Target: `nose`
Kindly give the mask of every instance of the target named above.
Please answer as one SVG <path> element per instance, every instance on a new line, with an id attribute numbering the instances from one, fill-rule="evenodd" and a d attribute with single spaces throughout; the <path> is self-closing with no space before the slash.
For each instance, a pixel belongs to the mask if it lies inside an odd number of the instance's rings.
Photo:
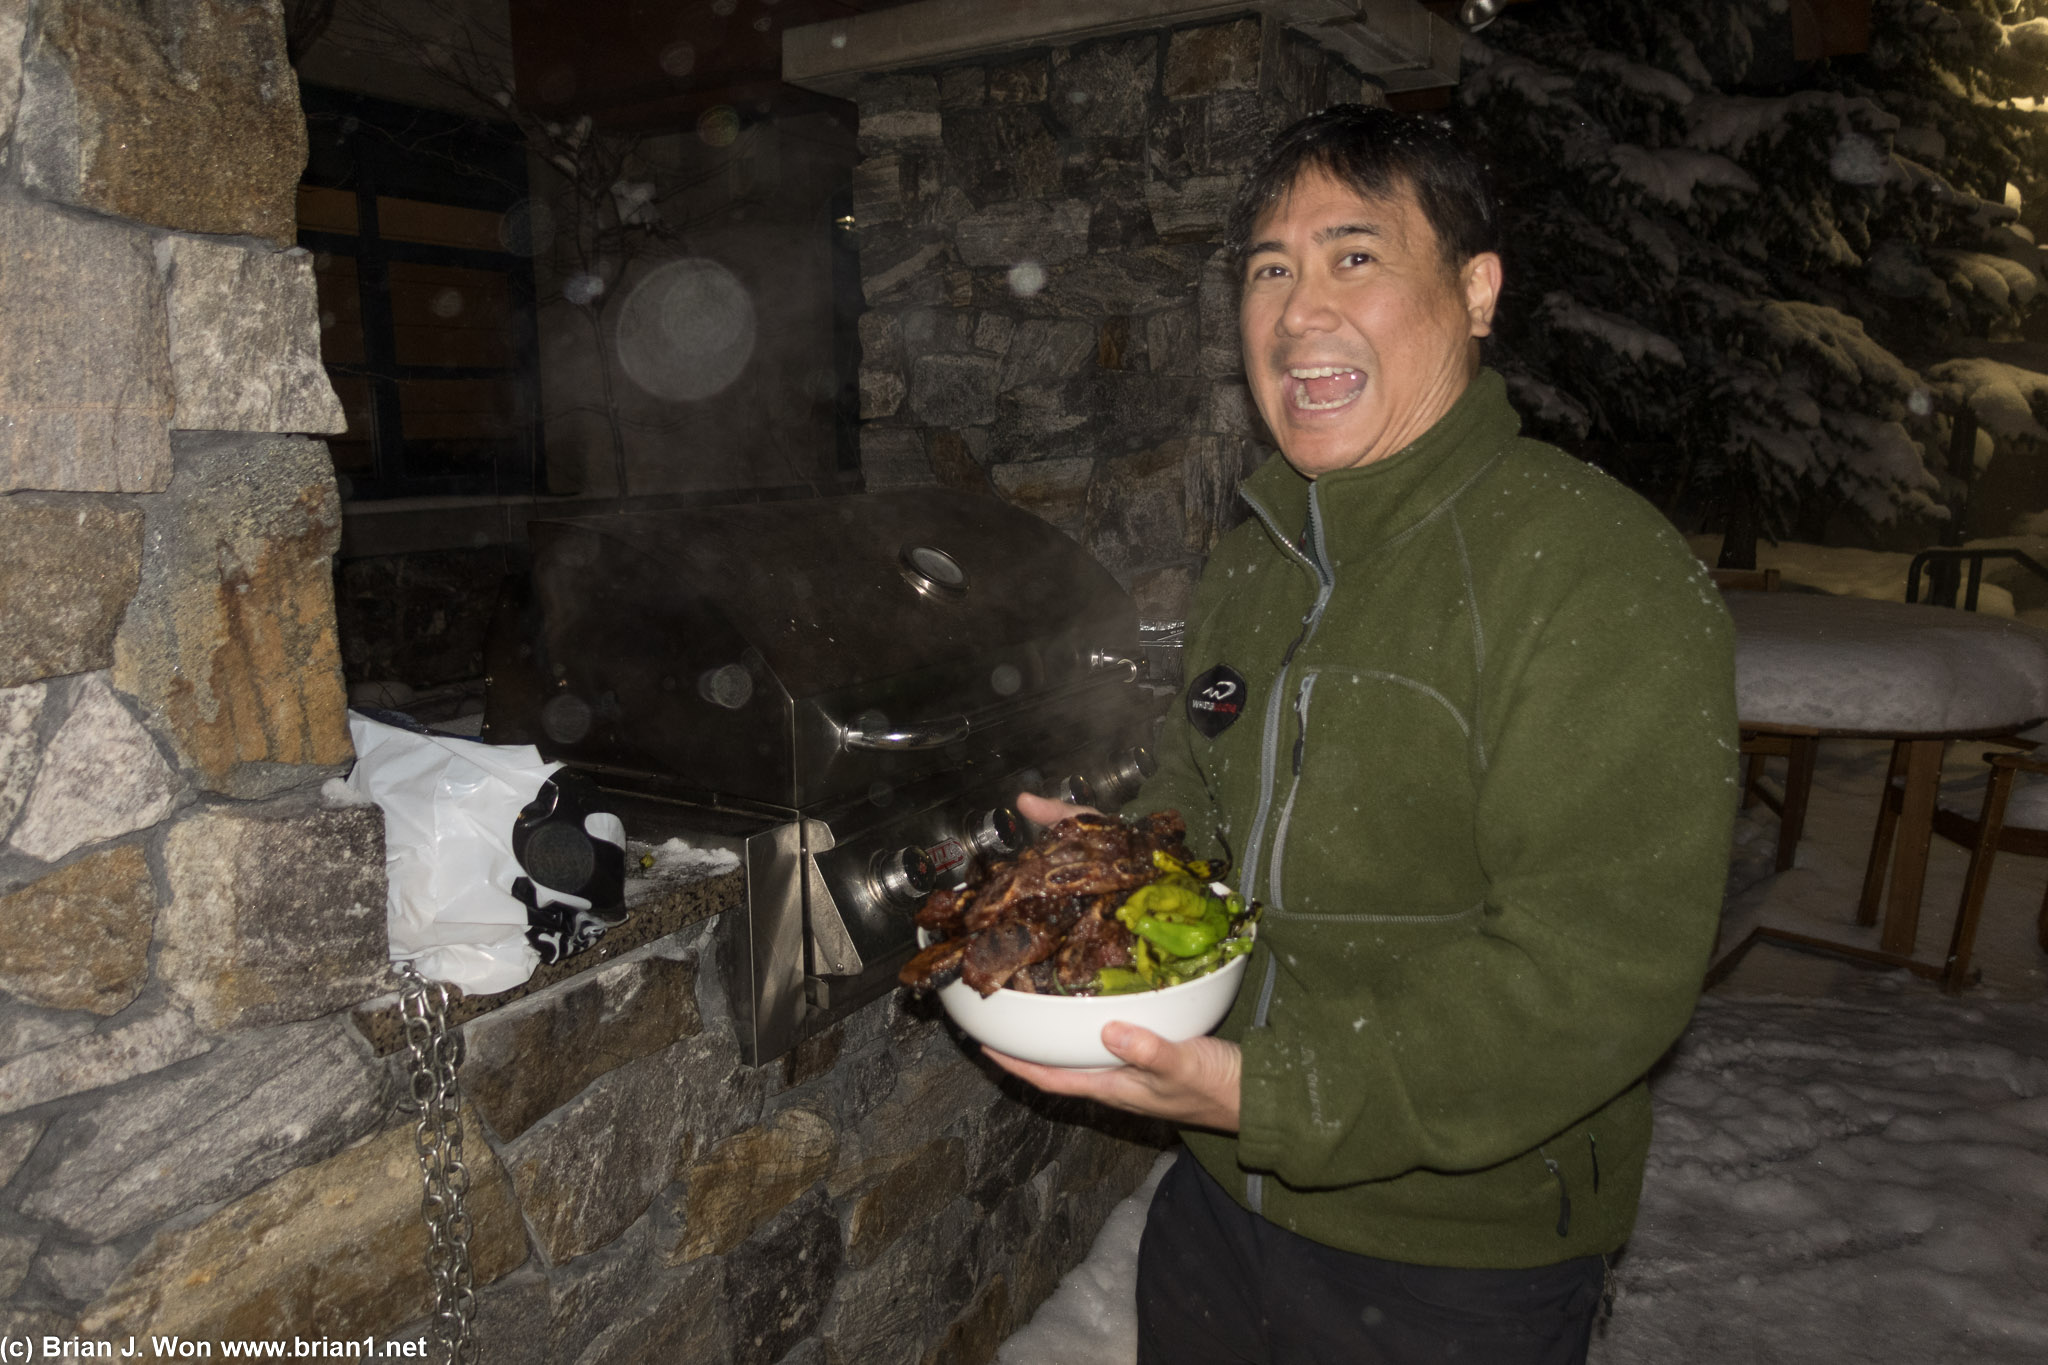
<path id="1" fill-rule="evenodd" d="M 1336 312 L 1330 301 L 1327 284 L 1312 273 L 1305 273 L 1294 278 L 1278 320 L 1278 330 L 1282 336 L 1301 337 L 1332 330 L 1337 322 Z"/>

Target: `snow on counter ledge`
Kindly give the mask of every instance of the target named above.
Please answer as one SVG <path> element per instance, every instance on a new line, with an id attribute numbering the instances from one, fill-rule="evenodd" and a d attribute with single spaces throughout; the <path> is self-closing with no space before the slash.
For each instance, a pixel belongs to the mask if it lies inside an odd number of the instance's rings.
<path id="1" fill-rule="evenodd" d="M 1593 1341 L 1591 1365 L 1963 1365 L 2038 1365 L 2048 1354 L 2048 1013 L 2040 1004 L 1958 1004 L 1879 978 L 1899 995 L 1854 1003 L 1709 998 L 1652 1081 L 1656 1125 L 1638 1227 L 1612 1273 L 1613 1311 Z M 1115 1211 L 1089 1256 L 998 1354 L 1001 1365 L 1126 1365 L 1135 1359 L 1134 1260 L 1153 1180 Z"/>
<path id="2" fill-rule="evenodd" d="M 680 838 L 671 838 L 660 845 L 651 845 L 629 840 L 627 846 L 627 877 L 624 889 L 626 903 L 630 906 L 678 883 L 700 880 L 725 873 L 739 866 L 739 855 L 727 849 L 695 846 Z"/>

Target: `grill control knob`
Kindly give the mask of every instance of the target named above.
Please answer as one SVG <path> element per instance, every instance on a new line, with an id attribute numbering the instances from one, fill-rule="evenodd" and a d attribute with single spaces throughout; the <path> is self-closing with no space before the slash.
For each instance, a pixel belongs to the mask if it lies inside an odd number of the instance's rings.
<path id="1" fill-rule="evenodd" d="M 1096 805 L 1096 794 L 1094 786 L 1086 776 L 1075 774 L 1062 779 L 1054 793 L 1056 799 L 1078 805 L 1091 806 Z"/>
<path id="2" fill-rule="evenodd" d="M 878 898 L 900 908 L 912 908 L 930 894 L 936 874 L 929 856 L 921 847 L 908 846 L 891 852 L 877 855 L 871 867 L 870 884 Z"/>
<path id="3" fill-rule="evenodd" d="M 1104 784 L 1112 794 L 1112 799 L 1119 804 L 1136 794 L 1145 780 L 1156 772 L 1158 765 L 1150 750 L 1143 746 L 1134 746 L 1118 757 Z"/>
<path id="4" fill-rule="evenodd" d="M 985 857 L 1006 857 L 1021 852 L 1026 842 L 1023 820 L 1010 806 L 998 806 L 969 821 L 970 842 L 977 853 Z"/>

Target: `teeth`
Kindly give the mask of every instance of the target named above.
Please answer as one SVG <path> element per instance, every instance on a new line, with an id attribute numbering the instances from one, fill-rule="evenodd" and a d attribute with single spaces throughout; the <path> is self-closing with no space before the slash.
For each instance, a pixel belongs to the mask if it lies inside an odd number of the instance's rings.
<path id="1" fill-rule="evenodd" d="M 1305 390 L 1296 390 L 1291 403 L 1297 410 L 1326 410 L 1345 406 L 1357 396 L 1353 394 L 1329 401 L 1320 403 L 1309 401 Z"/>
<path id="2" fill-rule="evenodd" d="M 1320 411 L 1343 407 L 1357 398 L 1357 390 L 1325 402 L 1310 401 L 1305 383 L 1290 392 L 1291 405 L 1299 411 Z M 1305 381 L 1347 375 L 1362 378 L 1362 374 L 1353 367 L 1343 366 L 1292 367 L 1285 372 L 1294 380 Z"/>

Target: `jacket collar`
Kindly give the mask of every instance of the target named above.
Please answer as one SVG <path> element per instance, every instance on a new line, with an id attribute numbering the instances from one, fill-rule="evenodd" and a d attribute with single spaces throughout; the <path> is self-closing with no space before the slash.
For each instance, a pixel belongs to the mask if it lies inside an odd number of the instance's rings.
<path id="1" fill-rule="evenodd" d="M 1367 554 L 1421 525 L 1458 494 L 1520 433 L 1520 419 L 1508 401 L 1504 379 L 1493 369 L 1484 367 L 1454 404 L 1428 431 L 1398 452 L 1368 465 L 1330 472 L 1312 481 L 1300 475 L 1277 452 L 1240 487 L 1241 496 L 1263 511 L 1269 529 L 1293 541 L 1305 527 L 1313 487 L 1331 568 Z"/>

